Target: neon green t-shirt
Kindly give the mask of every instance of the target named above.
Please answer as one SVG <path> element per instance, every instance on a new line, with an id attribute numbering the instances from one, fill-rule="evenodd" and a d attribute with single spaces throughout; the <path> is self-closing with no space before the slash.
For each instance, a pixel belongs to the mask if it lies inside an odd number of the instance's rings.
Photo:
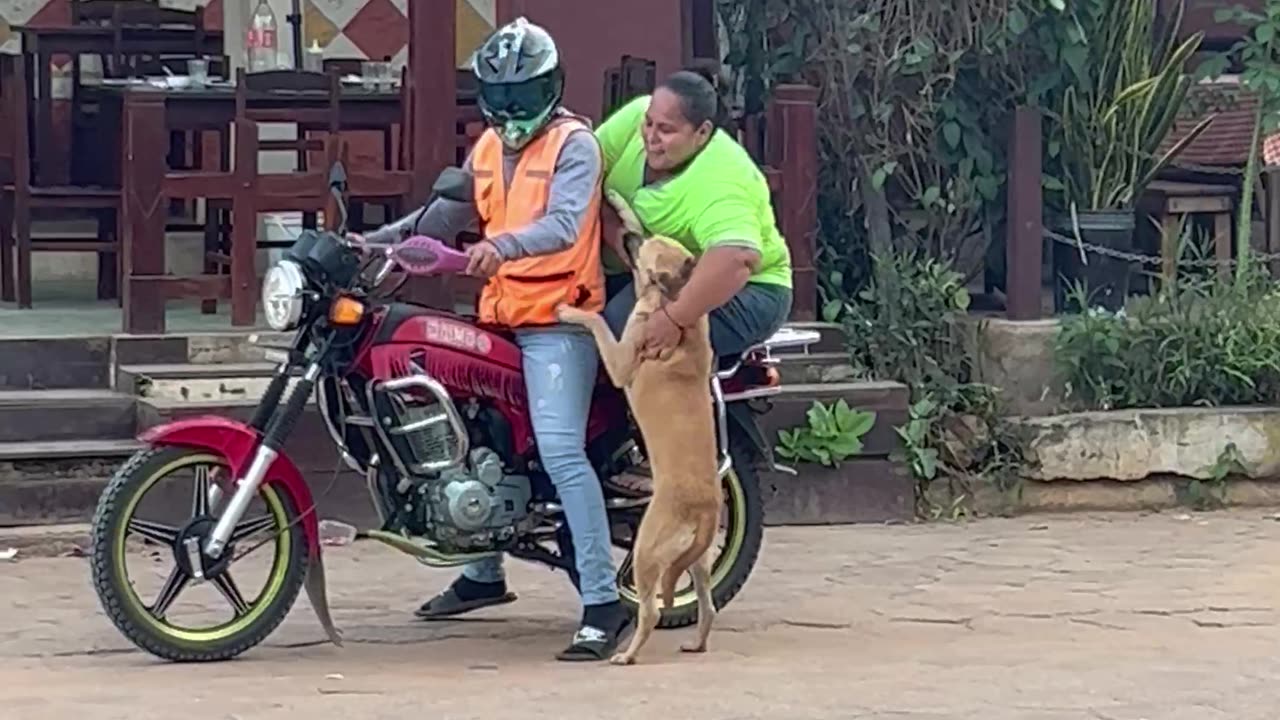
<path id="1" fill-rule="evenodd" d="M 790 252 L 776 222 L 765 176 L 750 155 L 730 135 L 718 129 L 708 144 L 683 171 L 667 180 L 644 186 L 645 159 L 644 143 L 641 131 L 650 96 L 642 96 L 622 107 L 595 130 L 604 156 L 604 189 L 618 192 L 631 206 L 647 231 L 675 239 L 697 256 L 716 246 L 746 246 L 761 252 L 761 263 L 749 282 L 792 287 Z M 606 272 L 619 272 L 615 259 L 606 263 Z"/>

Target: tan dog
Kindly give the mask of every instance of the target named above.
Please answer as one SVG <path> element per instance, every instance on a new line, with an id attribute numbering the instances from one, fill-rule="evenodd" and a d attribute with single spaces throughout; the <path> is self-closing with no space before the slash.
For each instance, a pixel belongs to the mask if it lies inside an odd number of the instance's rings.
<path id="1" fill-rule="evenodd" d="M 676 583 L 687 570 L 691 573 L 699 605 L 696 641 L 682 646 L 685 652 L 703 652 L 716 614 L 710 583 L 714 552 L 712 547 L 719 524 L 722 493 L 718 472 L 716 433 L 709 387 L 713 361 L 706 316 L 684 332 L 678 345 L 660 359 L 640 359 L 639 350 L 644 319 L 675 298 L 689 278 L 695 262 L 690 253 L 674 241 L 660 237 L 646 239 L 628 229 L 624 244 L 633 266 L 637 301 L 620 340 L 616 340 L 601 316 L 568 307 L 559 309 L 560 320 L 588 327 L 595 338 L 603 364 L 614 385 L 624 389 L 645 442 L 654 477 L 654 494 L 635 538 L 633 572 L 640 599 L 637 629 L 626 651 L 610 659 L 615 664 L 632 664 L 658 622 L 657 592 L 661 589 L 666 607 L 671 607 Z M 635 223 L 623 214 L 624 223 L 635 228 Z"/>

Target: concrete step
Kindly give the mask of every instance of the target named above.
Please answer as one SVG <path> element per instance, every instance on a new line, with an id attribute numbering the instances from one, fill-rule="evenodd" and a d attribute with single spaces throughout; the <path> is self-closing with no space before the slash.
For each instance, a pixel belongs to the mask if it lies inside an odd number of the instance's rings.
<path id="1" fill-rule="evenodd" d="M 126 439 L 9 442 L 0 443 L 0 463 L 33 460 L 63 460 L 125 458 L 130 456 L 142 447 L 141 443 L 131 438 Z"/>
<path id="2" fill-rule="evenodd" d="M 56 337 L 21 339 L 16 338 L 0 339 L 0 391 L 44 389 L 91 388 L 107 388 L 110 376 L 111 338 L 104 337 Z"/>
<path id="3" fill-rule="evenodd" d="M 143 397 L 189 402 L 193 401 L 258 400 L 265 391 L 275 370 L 275 364 L 263 362 L 241 362 L 209 364 L 202 363 L 121 365 L 117 368 L 115 381 L 117 391 Z"/>
<path id="4" fill-rule="evenodd" d="M 816 352 L 808 354 L 778 356 L 781 362 L 778 367 L 783 384 L 806 384 L 848 382 L 855 378 L 855 372 L 849 361 L 849 355 L 844 352 Z"/>
<path id="5" fill-rule="evenodd" d="M 92 515 L 104 486 L 124 461 L 124 457 L 50 457 L 0 461 L 0 526 L 29 525 L 88 521 Z"/>
<path id="6" fill-rule="evenodd" d="M 870 382 L 784 385 L 781 393 L 769 398 L 771 408 L 760 420 L 765 439 L 776 446 L 779 431 L 808 425 L 807 414 L 815 401 L 830 404 L 843 399 L 852 409 L 876 412 L 877 417 L 874 426 L 863 438 L 865 456 L 888 456 L 901 446 L 895 428 L 905 424 L 908 418 L 909 392 L 907 387 L 897 382 Z"/>
<path id="7" fill-rule="evenodd" d="M 127 439 L 134 437 L 135 423 L 134 398 L 107 390 L 67 390 L 18 390 L 0 391 L 0 443 L 41 441 Z"/>

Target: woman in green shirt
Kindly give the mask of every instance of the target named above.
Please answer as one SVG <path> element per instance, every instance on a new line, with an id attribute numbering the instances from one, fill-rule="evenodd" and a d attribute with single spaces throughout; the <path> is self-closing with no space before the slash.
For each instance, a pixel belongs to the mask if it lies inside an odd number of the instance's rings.
<path id="1" fill-rule="evenodd" d="M 719 357 L 735 357 L 777 331 L 788 317 L 793 300 L 789 248 L 777 227 L 766 179 L 756 163 L 734 138 L 716 127 L 718 96 L 710 81 L 694 72 L 681 71 L 666 79 L 651 96 L 638 98 L 621 108 L 597 129 L 605 164 L 604 188 L 618 193 L 626 200 L 648 233 L 676 239 L 698 258 L 687 285 L 662 313 L 653 313 L 646 322 L 643 348 L 649 355 L 678 344 L 681 331 L 708 314 L 712 346 Z M 605 259 L 610 297 L 603 316 L 619 337 L 635 303 L 634 288 L 620 258 L 626 254 L 617 250 Z M 649 491 L 649 478 L 630 474 L 608 481 L 616 489 L 633 495 Z M 605 240 L 613 240 L 618 234 L 606 223 Z"/>
<path id="2" fill-rule="evenodd" d="M 670 237 L 686 246 L 699 259 L 686 286 L 665 312 L 652 314 L 645 328 L 645 350 L 651 354 L 678 344 L 681 328 L 690 326 L 702 315 L 709 314 L 713 349 L 721 356 L 735 356 L 774 333 L 788 317 L 792 300 L 790 255 L 785 241 L 778 230 L 765 177 L 755 162 L 734 138 L 716 127 L 718 96 L 710 81 L 695 72 L 679 71 L 664 81 L 651 96 L 639 97 L 620 109 L 597 129 L 605 164 L 604 188 L 619 193 L 630 205 L 648 233 Z M 634 288 L 618 277 L 630 278 L 615 256 L 606 262 L 614 291 L 604 314 L 615 334 L 619 335 L 635 303 Z"/>

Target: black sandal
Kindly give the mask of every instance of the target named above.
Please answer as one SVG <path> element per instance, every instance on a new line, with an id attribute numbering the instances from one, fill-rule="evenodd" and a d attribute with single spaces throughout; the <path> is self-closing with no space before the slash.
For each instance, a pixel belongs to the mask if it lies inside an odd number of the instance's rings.
<path id="1" fill-rule="evenodd" d="M 567 662 L 594 662 L 608 660 L 615 654 L 622 642 L 633 628 L 635 620 L 621 603 L 615 603 L 602 611 L 606 616 L 603 622 L 590 623 L 585 617 L 582 625 L 573 637 L 569 646 L 556 655 L 557 660 Z M 590 608 L 585 615 L 592 615 Z"/>
<path id="2" fill-rule="evenodd" d="M 424 620 L 434 620 L 454 617 L 485 608 L 509 604 L 516 601 L 517 595 L 502 588 L 502 593 L 465 599 L 458 593 L 458 585 L 469 582 L 465 578 L 461 578 L 444 591 L 425 602 L 414 613 L 417 618 Z"/>

